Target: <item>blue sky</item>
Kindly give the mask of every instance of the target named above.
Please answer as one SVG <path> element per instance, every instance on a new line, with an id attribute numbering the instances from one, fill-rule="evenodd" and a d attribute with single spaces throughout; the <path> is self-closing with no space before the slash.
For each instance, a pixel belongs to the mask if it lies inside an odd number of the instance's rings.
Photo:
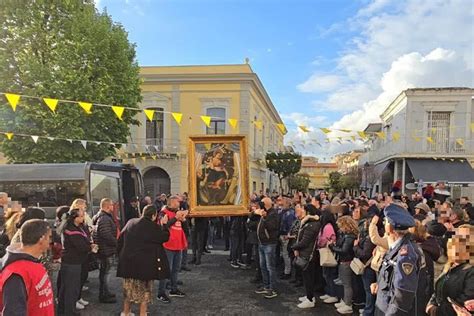
<path id="1" fill-rule="evenodd" d="M 129 39 L 137 44 L 138 61 L 142 65 L 227 64 L 242 63 L 247 56 L 253 69 L 259 75 L 278 110 L 291 130 L 298 124 L 310 126 L 313 131 L 311 137 L 323 137 L 316 127 L 327 126 L 335 128 L 363 129 L 368 122 L 378 120 L 378 114 L 401 90 L 415 86 L 432 86 L 457 85 L 472 86 L 472 34 L 461 39 L 451 36 L 472 29 L 472 3 L 468 0 L 214 0 L 177 0 L 173 1 L 143 0 L 95 0 L 99 9 L 106 8 L 115 21 L 122 23 L 129 33 Z M 296 131 L 290 132 L 287 139 L 297 141 L 309 136 Z M 349 149 L 348 145 L 333 144 L 329 154 Z M 463 69 L 469 69 L 462 76 L 457 71 Z M 442 71 L 442 78 L 437 80 L 438 76 Z"/>

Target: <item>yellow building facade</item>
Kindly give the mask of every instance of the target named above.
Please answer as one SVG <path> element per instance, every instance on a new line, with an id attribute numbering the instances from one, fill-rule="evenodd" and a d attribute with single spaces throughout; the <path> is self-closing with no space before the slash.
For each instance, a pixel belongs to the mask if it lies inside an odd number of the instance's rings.
<path id="1" fill-rule="evenodd" d="M 300 171 L 299 174 L 308 174 L 310 181 L 308 188 L 312 190 L 324 189 L 327 185 L 330 173 L 333 172 L 338 171 L 338 165 L 335 163 L 320 163 L 316 157 L 303 157 Z"/>
<path id="2" fill-rule="evenodd" d="M 277 124 L 283 123 L 279 115 L 257 75 L 247 63 L 237 65 L 141 67 L 143 101 L 139 106 L 143 109 L 155 109 L 153 120 L 149 121 L 143 112 L 134 117 L 142 124 L 131 128 L 130 142 L 146 144 L 156 158 L 147 157 L 138 159 L 131 156 L 132 149 L 125 149 L 125 154 L 129 151 L 127 162 L 133 161 L 141 170 L 144 177 L 145 191 L 148 195 L 155 195 L 159 193 L 173 193 L 187 192 L 189 183 L 188 170 L 188 139 L 191 135 L 222 134 L 228 135 L 239 134 L 247 136 L 249 171 L 249 192 L 272 191 L 278 188 L 278 178 L 266 169 L 264 162 L 266 151 L 283 151 L 283 140 L 284 134 Z M 213 117 L 208 128 L 200 118 L 201 115 Z M 170 113 L 183 113 L 182 120 L 179 125 Z M 238 122 L 235 128 L 230 125 L 228 119 L 234 119 Z"/>

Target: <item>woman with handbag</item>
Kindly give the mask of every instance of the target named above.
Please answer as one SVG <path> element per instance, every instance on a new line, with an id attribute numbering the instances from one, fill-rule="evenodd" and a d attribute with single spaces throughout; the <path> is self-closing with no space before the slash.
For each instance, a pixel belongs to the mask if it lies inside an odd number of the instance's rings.
<path id="1" fill-rule="evenodd" d="M 153 205 L 147 205 L 143 210 L 142 217 L 129 220 L 123 229 L 118 240 L 118 246 L 119 260 L 117 270 L 117 276 L 123 278 L 124 306 L 121 316 L 131 316 L 131 303 L 135 303 L 140 304 L 140 316 L 147 316 L 147 306 L 151 301 L 152 286 L 153 280 L 163 280 L 169 278 L 170 273 L 166 254 L 162 245 L 164 242 L 168 241 L 170 233 L 164 226 L 169 221 L 166 215 L 160 219 L 161 226 L 156 223 L 158 216 L 157 208 Z"/>
<path id="2" fill-rule="evenodd" d="M 322 211 L 320 220 L 321 224 L 321 228 L 319 233 L 317 242 L 319 251 L 327 249 L 328 244 L 336 241 L 336 233 L 338 229 L 337 226 L 335 217 L 328 208 Z M 320 296 L 320 298 L 324 303 L 331 304 L 338 302 L 336 286 L 333 281 L 337 278 L 337 262 L 335 266 L 325 266 L 323 262 L 321 262 L 323 275 L 326 285 L 325 291 L 325 295 Z"/>
<path id="3" fill-rule="evenodd" d="M 315 253 L 318 233 L 320 228 L 319 217 L 315 214 L 314 209 L 306 206 L 304 208 L 298 203 L 295 210 L 297 217 L 301 220 L 301 224 L 296 242 L 292 248 L 294 252 L 295 258 L 294 264 L 302 270 L 304 284 L 307 295 L 299 298 L 300 304 L 296 305 L 300 308 L 311 308 L 315 306 L 314 288 L 315 268 Z"/>
<path id="4" fill-rule="evenodd" d="M 339 278 L 342 284 L 344 291 L 343 299 L 341 302 L 334 304 L 340 314 L 353 314 L 352 305 L 353 292 L 352 283 L 353 272 L 350 266 L 350 264 L 354 257 L 353 246 L 358 234 L 358 230 L 357 223 L 349 216 L 342 216 L 337 221 L 337 223 L 340 233 L 337 239 L 336 244 L 332 243 L 328 245 L 336 254 L 339 264 L 338 268 Z"/>

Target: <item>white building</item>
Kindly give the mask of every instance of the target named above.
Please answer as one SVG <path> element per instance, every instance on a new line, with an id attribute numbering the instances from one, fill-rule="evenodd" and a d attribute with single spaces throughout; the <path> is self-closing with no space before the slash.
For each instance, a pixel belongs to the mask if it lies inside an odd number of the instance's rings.
<path id="1" fill-rule="evenodd" d="M 402 181 L 404 192 L 406 183 L 414 183 L 421 180 L 425 183 L 434 183 L 441 180 L 446 181 L 451 188 L 454 197 L 458 197 L 462 194 L 472 196 L 474 192 L 469 186 L 474 184 L 474 172 L 470 164 L 474 161 L 474 119 L 473 115 L 474 109 L 474 89 L 451 87 L 447 88 L 418 88 L 405 90 L 398 95 L 380 116 L 382 122 L 371 124 L 366 128 L 366 132 L 372 135 L 367 142 L 368 150 L 360 159 L 359 164 L 366 172 L 363 176 L 363 182 L 375 175 L 376 179 L 375 183 L 365 185 L 379 192 L 384 191 L 389 192 L 393 182 L 398 179 Z M 378 137 L 374 132 L 382 132 Z"/>

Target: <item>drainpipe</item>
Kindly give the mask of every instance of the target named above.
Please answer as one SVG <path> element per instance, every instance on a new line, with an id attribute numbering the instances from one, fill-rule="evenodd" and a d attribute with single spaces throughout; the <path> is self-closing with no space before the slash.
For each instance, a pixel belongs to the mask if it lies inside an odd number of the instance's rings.
<path id="1" fill-rule="evenodd" d="M 403 158 L 402 163 L 402 194 L 405 194 L 405 183 L 406 167 L 406 163 L 405 158 Z"/>

